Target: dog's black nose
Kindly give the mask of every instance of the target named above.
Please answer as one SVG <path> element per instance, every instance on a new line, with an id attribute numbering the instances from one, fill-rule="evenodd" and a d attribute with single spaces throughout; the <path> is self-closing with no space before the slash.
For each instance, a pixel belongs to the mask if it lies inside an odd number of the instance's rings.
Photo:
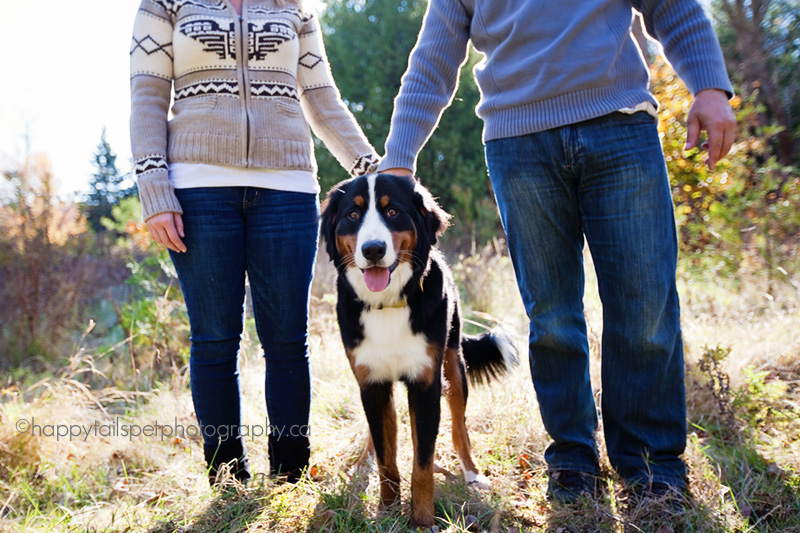
<path id="1" fill-rule="evenodd" d="M 361 251 L 365 259 L 371 262 L 378 262 L 386 255 L 386 244 L 381 241 L 367 241 L 362 247 Z"/>

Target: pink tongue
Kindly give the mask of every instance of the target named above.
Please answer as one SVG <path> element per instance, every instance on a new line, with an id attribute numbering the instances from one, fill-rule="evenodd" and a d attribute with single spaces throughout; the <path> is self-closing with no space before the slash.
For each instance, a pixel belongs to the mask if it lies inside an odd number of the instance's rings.
<path id="1" fill-rule="evenodd" d="M 376 267 L 365 269 L 364 274 L 364 280 L 368 289 L 373 292 L 379 292 L 384 290 L 388 286 L 390 278 L 390 273 L 388 268 Z"/>

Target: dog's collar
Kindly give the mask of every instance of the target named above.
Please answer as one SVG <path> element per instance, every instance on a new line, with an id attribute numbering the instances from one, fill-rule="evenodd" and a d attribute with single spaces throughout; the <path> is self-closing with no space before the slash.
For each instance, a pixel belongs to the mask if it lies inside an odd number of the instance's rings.
<path id="1" fill-rule="evenodd" d="M 401 309 L 407 307 L 408 307 L 408 303 L 405 299 L 393 304 L 381 304 L 374 306 L 368 305 L 364 306 L 369 310 L 397 309 Z"/>
<path id="2" fill-rule="evenodd" d="M 373 306 L 374 305 L 365 304 L 365 308 L 368 310 L 398 309 L 408 307 L 408 300 L 404 299 L 400 301 L 393 304 L 381 304 Z M 423 284 L 421 279 L 419 284 L 420 288 L 420 292 L 424 292 Z"/>

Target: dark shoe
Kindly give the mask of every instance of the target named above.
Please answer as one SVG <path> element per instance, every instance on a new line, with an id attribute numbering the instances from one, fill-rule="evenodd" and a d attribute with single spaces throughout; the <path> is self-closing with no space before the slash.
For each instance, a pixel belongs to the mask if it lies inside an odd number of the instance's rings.
<path id="1" fill-rule="evenodd" d="M 590 473 L 567 469 L 548 470 L 548 485 L 547 494 L 550 501 L 568 505 L 576 503 L 582 497 L 593 497 L 597 495 L 598 489 L 597 477 Z"/>
<path id="2" fill-rule="evenodd" d="M 204 454 L 208 469 L 209 484 L 213 486 L 219 483 L 221 479 L 219 475 L 223 470 L 228 470 L 233 477 L 239 481 L 246 484 L 251 477 L 247 455 L 246 446 L 242 437 L 238 437 L 224 442 L 217 446 L 204 446 Z"/>
<path id="3" fill-rule="evenodd" d="M 630 487 L 635 499 L 640 502 L 657 502 L 661 503 L 671 511 L 676 514 L 683 514 L 689 502 L 689 495 L 688 491 L 685 487 L 673 485 L 667 483 L 654 481 L 647 484 L 641 483 L 635 484 Z"/>
<path id="4" fill-rule="evenodd" d="M 288 438 L 278 438 L 270 435 L 268 439 L 268 453 L 270 465 L 270 476 L 280 479 L 284 479 L 291 483 L 295 483 L 302 477 L 303 473 L 309 464 L 310 452 L 310 446 L 308 437 Z"/>

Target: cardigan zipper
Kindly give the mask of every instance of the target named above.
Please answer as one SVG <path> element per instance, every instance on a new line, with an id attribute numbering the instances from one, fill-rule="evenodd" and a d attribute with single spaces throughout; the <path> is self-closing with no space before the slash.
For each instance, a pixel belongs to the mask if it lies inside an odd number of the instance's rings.
<path id="1" fill-rule="evenodd" d="M 249 169 L 250 165 L 251 122 L 250 117 L 250 82 L 248 74 L 249 64 L 248 48 L 249 38 L 249 33 L 245 21 L 245 17 L 247 6 L 247 0 L 243 0 L 242 5 L 242 12 L 239 17 L 240 31 L 242 37 L 240 45 L 242 57 L 243 85 L 243 94 L 245 109 L 245 121 L 246 131 L 244 152 L 245 150 L 245 167 Z"/>
<path id="2" fill-rule="evenodd" d="M 242 0 L 241 13 L 237 13 L 229 0 L 224 0 L 230 12 L 234 21 L 236 38 L 240 41 L 237 44 L 237 65 L 239 69 L 238 76 L 239 80 L 241 101 L 244 126 L 245 129 L 241 153 L 242 165 L 246 168 L 250 168 L 250 145 L 251 141 L 250 126 L 250 104 L 248 96 L 249 90 L 248 61 L 248 47 L 249 37 L 245 24 L 247 5 L 247 0 Z"/>

